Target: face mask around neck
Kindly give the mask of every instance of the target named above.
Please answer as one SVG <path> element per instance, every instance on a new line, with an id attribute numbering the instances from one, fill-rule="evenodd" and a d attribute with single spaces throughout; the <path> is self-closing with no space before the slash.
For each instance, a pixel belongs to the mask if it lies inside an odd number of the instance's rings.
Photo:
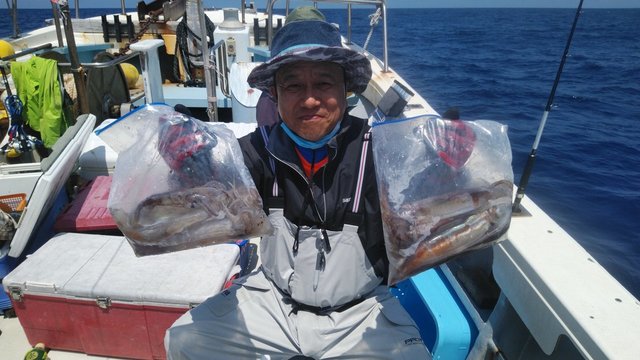
<path id="1" fill-rule="evenodd" d="M 294 133 L 291 129 L 287 127 L 283 120 L 282 122 L 281 120 L 280 125 L 287 135 L 298 145 L 305 148 L 312 149 L 317 149 L 322 147 L 326 145 L 330 139 L 336 135 L 340 128 L 341 122 L 338 122 L 335 126 L 332 131 L 320 139 L 316 141 L 310 141 L 303 138 Z"/>

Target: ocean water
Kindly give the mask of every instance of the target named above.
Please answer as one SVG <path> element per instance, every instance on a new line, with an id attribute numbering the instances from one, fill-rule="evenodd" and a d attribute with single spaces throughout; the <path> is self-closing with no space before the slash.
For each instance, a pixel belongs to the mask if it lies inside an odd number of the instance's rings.
<path id="1" fill-rule="evenodd" d="M 640 9 L 611 10 L 603 9 L 584 9 L 580 16 L 548 119 L 537 151 L 536 164 L 525 192 L 636 297 L 640 298 L 640 142 L 640 23 Z M 388 17 L 389 63 L 440 113 L 455 105 L 460 111 L 462 120 L 489 119 L 508 124 L 513 156 L 514 177 L 519 181 L 538 129 L 575 16 L 575 9 L 390 9 Z M 360 45 L 366 39 L 370 26 L 366 16 L 365 21 L 354 23 L 353 38 Z M 375 40 L 382 38 L 381 23 L 372 36 L 371 51 L 378 55 L 382 53 Z M 347 22 L 337 12 L 325 11 L 330 20 L 342 24 Z"/>
<path id="2" fill-rule="evenodd" d="M 640 298 L 640 212 L 640 40 L 640 9 L 611 10 L 603 9 L 584 9 L 579 20 L 569 54 L 537 154 L 536 163 L 526 193 L 586 249 L 636 297 Z M 455 105 L 465 120 L 489 119 L 508 124 L 513 154 L 514 173 L 518 182 L 534 140 L 560 61 L 575 14 L 574 9 L 388 9 L 389 62 L 391 67 L 406 79 L 440 113 Z M 20 10 L 19 17 L 22 32 L 39 27 L 51 16 L 51 9 L 34 10 Z M 352 39 L 362 45 L 369 32 L 369 8 L 357 8 L 354 12 Z M 382 23 L 373 30 L 369 51 L 381 56 Z M 327 19 L 346 27 L 346 17 L 337 9 L 325 9 Z M 80 16 L 100 15 L 114 11 L 106 9 L 82 9 Z M 9 20 L 0 23 L 0 37 L 10 36 L 12 30 Z M 0 9 L 0 17 L 8 19 L 7 9 Z"/>

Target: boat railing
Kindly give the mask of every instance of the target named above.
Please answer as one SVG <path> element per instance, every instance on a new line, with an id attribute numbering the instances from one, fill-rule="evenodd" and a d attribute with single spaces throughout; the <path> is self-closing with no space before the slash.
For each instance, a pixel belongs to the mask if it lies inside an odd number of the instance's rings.
<path id="1" fill-rule="evenodd" d="M 140 56 L 140 51 L 132 51 L 131 53 L 117 57 L 112 60 L 105 62 L 81 63 L 81 66 L 85 68 L 107 68 L 113 66 L 118 65 L 131 59 Z M 59 68 L 70 69 L 72 65 L 71 63 L 59 62 L 58 65 Z"/>
<path id="2" fill-rule="evenodd" d="M 6 88 L 7 95 L 10 96 L 12 95 L 11 87 L 8 86 L 7 75 L 10 71 L 11 61 L 18 58 L 35 53 L 42 50 L 47 50 L 52 48 L 52 43 L 48 43 L 42 45 L 31 48 L 26 49 L 17 53 L 4 57 L 0 58 L 0 72 L 2 76 L 2 80 L 4 81 Z"/>
<path id="3" fill-rule="evenodd" d="M 0 61 L 4 63 L 18 58 L 27 55 L 43 50 L 47 50 L 52 48 L 53 47 L 51 43 L 41 45 L 30 48 L 29 48 L 11 55 L 4 57 L 0 58 Z M 6 65 L 10 65 L 10 63 L 6 63 Z"/>
<path id="4" fill-rule="evenodd" d="M 331 3 L 343 3 L 347 5 L 347 11 L 348 15 L 347 24 L 347 34 L 346 38 L 348 43 L 351 44 L 352 4 L 362 5 L 372 5 L 380 8 L 382 12 L 383 28 L 383 71 L 388 72 L 388 60 L 387 21 L 386 0 L 312 0 L 316 6 L 318 2 Z M 275 3 L 279 0 L 269 0 L 267 7 L 267 13 L 268 17 L 267 26 L 267 34 L 268 44 L 270 44 L 273 36 L 273 10 Z M 290 0 L 286 0 L 286 13 L 288 14 Z"/>
<path id="5" fill-rule="evenodd" d="M 75 6 L 74 5 L 75 13 L 75 18 L 79 19 L 80 17 L 80 7 L 79 0 L 75 0 L 74 2 Z M 120 2 L 121 8 L 121 14 L 125 15 L 126 13 L 126 4 L 125 0 L 121 0 Z"/>
<path id="6" fill-rule="evenodd" d="M 141 53 L 140 51 L 133 51 L 128 54 L 116 57 L 112 60 L 105 62 L 79 63 L 85 69 L 89 69 L 91 68 L 96 69 L 100 69 L 107 68 L 121 64 L 131 59 L 136 57 L 140 57 Z M 58 62 L 58 68 L 65 70 L 71 71 L 72 65 L 71 63 L 63 62 Z M 137 98 L 132 98 L 131 101 L 134 102 L 143 97 L 143 94 L 139 94 Z"/>
<path id="7" fill-rule="evenodd" d="M 230 98 L 231 96 L 229 88 L 229 71 L 227 52 L 227 48 L 226 41 L 222 40 L 211 47 L 209 56 L 210 62 L 213 62 L 213 68 L 215 72 L 217 80 L 218 85 L 221 91 L 225 97 Z"/>

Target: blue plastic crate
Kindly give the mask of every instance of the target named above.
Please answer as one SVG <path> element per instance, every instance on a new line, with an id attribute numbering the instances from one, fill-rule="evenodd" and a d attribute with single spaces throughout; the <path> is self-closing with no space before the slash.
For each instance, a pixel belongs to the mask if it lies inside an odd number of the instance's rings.
<path id="1" fill-rule="evenodd" d="M 449 360 L 466 359 L 477 334 L 477 329 L 447 279 L 439 268 L 435 268 L 423 272 L 399 283 L 391 290 L 415 321 L 420 330 L 421 335 L 425 344 L 432 354 L 434 359 L 445 359 Z"/>

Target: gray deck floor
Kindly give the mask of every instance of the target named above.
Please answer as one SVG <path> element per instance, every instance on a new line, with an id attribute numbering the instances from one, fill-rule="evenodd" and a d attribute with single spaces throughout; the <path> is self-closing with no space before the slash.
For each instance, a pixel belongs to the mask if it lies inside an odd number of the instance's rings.
<path id="1" fill-rule="evenodd" d="M 1 358 L 7 360 L 20 360 L 24 359 L 25 353 L 33 347 L 28 342 L 25 334 L 19 322 L 19 318 L 4 318 L 0 316 L 0 331 L 3 331 L 0 335 L 0 348 Z M 48 353 L 51 360 L 59 360 L 100 359 L 107 360 L 112 358 L 95 356 L 91 356 L 81 353 L 53 350 Z"/>

